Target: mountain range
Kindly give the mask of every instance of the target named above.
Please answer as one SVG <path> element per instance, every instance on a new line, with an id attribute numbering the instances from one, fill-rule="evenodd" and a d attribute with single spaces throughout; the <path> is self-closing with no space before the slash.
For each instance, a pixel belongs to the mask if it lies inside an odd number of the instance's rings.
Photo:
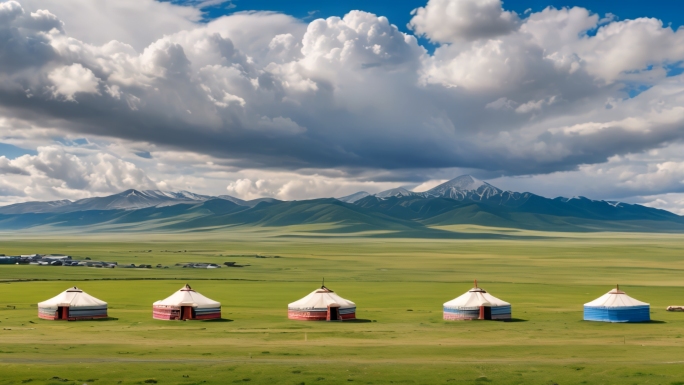
<path id="1" fill-rule="evenodd" d="M 70 230 L 96 232 L 131 231 L 202 231 L 219 230 L 237 226 L 277 227 L 295 225 L 329 225 L 321 227 L 337 232 L 382 231 L 387 234 L 409 234 L 413 236 L 447 236 L 442 226 L 461 224 L 549 231 L 628 231 L 651 232 L 684 232 L 684 218 L 668 211 L 633 204 L 589 199 L 584 197 L 550 199 L 532 193 L 505 191 L 466 174 L 423 192 L 413 192 L 401 187 L 374 194 L 359 192 L 345 197 L 292 201 L 280 201 L 269 197 L 247 201 L 226 195 L 216 197 L 196 194 L 187 191 L 169 192 L 154 190 L 139 191 L 131 190 L 105 197 L 96 197 L 73 201 L 29 202 L 0 207 L 0 230 L 17 230 L 30 229 L 34 231 Z"/>
<path id="2" fill-rule="evenodd" d="M 275 202 L 274 198 L 263 198 L 247 201 L 227 195 L 223 195 L 216 197 L 196 194 L 186 191 L 173 192 L 156 190 L 145 190 L 141 191 L 130 189 L 117 194 L 103 197 L 95 197 L 72 201 L 66 200 L 42 202 L 31 202 L 21 203 L 0 207 L 0 214 L 54 213 L 68 213 L 81 211 L 102 210 L 133 210 L 154 207 L 162 207 L 183 204 L 195 204 L 215 199 L 223 199 L 234 203 L 240 206 L 253 207 L 261 202 Z"/>

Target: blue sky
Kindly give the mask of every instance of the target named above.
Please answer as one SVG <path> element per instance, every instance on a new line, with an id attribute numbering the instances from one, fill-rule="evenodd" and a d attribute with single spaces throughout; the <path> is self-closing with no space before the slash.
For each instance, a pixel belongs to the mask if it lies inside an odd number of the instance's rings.
<path id="1" fill-rule="evenodd" d="M 300 18 L 323 18 L 331 16 L 341 16 L 352 10 L 362 10 L 385 16 L 403 31 L 408 31 L 406 26 L 411 18 L 410 12 L 414 9 L 425 5 L 427 0 L 341 0 L 337 1 L 303 0 L 290 1 L 274 0 L 233 0 L 232 2 L 206 9 L 208 18 L 212 19 L 222 15 L 252 10 L 282 12 Z M 557 8 L 579 6 L 589 9 L 602 16 L 608 13 L 612 13 L 620 19 L 631 19 L 641 17 L 653 17 L 662 20 L 665 25 L 671 24 L 674 29 L 684 24 L 684 2 L 673 0 L 654 0 L 650 1 L 636 0 L 571 0 L 509 0 L 504 2 L 504 9 L 515 11 L 521 15 L 530 8 L 533 13 L 550 6 Z M 172 1 L 181 4 L 185 1 Z"/>
<path id="2" fill-rule="evenodd" d="M 29 154 L 36 154 L 36 151 L 28 149 L 24 149 L 10 144 L 0 142 L 0 156 L 4 156 L 8 158 L 15 158 L 22 155 Z"/>

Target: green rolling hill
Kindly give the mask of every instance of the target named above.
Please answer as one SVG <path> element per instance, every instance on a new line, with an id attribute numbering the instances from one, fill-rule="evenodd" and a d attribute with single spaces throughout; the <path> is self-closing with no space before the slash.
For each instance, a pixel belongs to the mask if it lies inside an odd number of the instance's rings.
<path id="1" fill-rule="evenodd" d="M 582 197 L 550 199 L 533 194 L 504 191 L 468 176 L 457 178 L 424 193 L 414 193 L 398 188 L 374 195 L 356 194 L 354 199 L 338 199 L 330 198 L 295 201 L 282 201 L 271 199 L 245 201 L 226 196 L 218 197 L 201 196 L 185 192 L 175 193 L 152 191 L 140 192 L 129 190 L 112 196 L 72 202 L 32 202 L 0 208 L 0 230 L 41 232 L 60 231 L 101 232 L 143 231 L 167 232 L 188 231 L 214 231 L 237 226 L 274 228 L 300 225 L 319 226 L 321 232 L 355 233 L 372 231 L 423 237 L 449 236 L 447 232 L 435 229 L 441 226 L 466 224 L 493 227 L 548 231 L 586 232 L 597 231 L 664 232 L 684 232 L 684 218 L 668 211 L 632 204 L 594 200 Z"/>

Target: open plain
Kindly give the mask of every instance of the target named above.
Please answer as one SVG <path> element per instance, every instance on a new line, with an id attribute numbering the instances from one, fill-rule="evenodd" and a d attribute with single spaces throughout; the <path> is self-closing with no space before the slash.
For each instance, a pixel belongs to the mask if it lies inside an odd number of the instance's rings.
<path id="1" fill-rule="evenodd" d="M 603 233 L 551 233 L 459 226 L 441 228 L 454 234 L 452 239 L 397 238 L 375 233 L 340 234 L 301 226 L 275 229 L 257 228 L 178 234 L 148 234 L 19 236 L 15 233 L 0 235 L 0 254 L 58 253 L 128 264 L 167 265 L 168 269 L 141 269 L 0 265 L 0 384 L 219 384 L 232 383 L 347 384 L 684 384 L 684 313 L 665 312 L 667 305 L 684 305 L 684 239 L 682 235 Z M 357 322 L 304 322 L 287 320 L 287 304 L 308 294 L 325 278 L 325 285 L 358 304 Z M 513 322 L 443 322 L 441 304 L 471 289 L 473 279 L 492 294 L 512 304 Z M 57 294 L 74 285 L 109 303 L 109 320 L 74 322 L 38 320 L 36 304 Z M 650 303 L 653 322 L 642 324 L 608 324 L 582 321 L 582 306 L 617 285 L 637 299 Z M 151 304 L 187 284 L 223 305 L 222 321 L 154 321 L 151 315 Z M 208 262 L 220 264 L 229 261 L 248 266 L 240 268 L 188 269 L 173 265 L 183 262 Z M 255 258 L 257 254 L 282 258 Z"/>

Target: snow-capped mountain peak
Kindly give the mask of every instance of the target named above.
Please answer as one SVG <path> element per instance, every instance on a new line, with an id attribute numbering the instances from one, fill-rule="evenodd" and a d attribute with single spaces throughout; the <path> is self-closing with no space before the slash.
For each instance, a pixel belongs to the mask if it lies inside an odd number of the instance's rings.
<path id="1" fill-rule="evenodd" d="M 52 212 L 64 213 L 69 212 L 92 210 L 112 210 L 117 209 L 132 210 L 150 207 L 156 207 L 169 206 L 177 204 L 190 204 L 203 202 L 213 198 L 209 196 L 205 196 L 185 191 L 180 191 L 176 192 L 156 190 L 141 190 L 130 189 L 122 192 L 108 196 L 87 198 L 75 201 L 39 202 L 28 202 L 0 208 L 0 213 Z"/>
<path id="2" fill-rule="evenodd" d="M 425 192 L 417 192 L 411 191 L 403 187 L 399 187 L 387 190 L 374 194 L 369 194 L 365 192 L 361 192 L 337 199 L 345 202 L 352 203 L 357 201 L 370 195 L 380 199 L 386 199 L 392 197 L 396 197 L 400 198 L 409 197 L 436 198 L 436 197 L 449 198 L 459 200 L 469 199 L 479 201 L 485 200 L 494 197 L 503 198 L 504 191 L 497 188 L 483 181 L 469 175 L 463 175 L 446 182 L 431 189 Z"/>
<path id="3" fill-rule="evenodd" d="M 492 186 L 487 183 L 483 181 L 469 175 L 464 175 L 453 179 L 441 185 L 460 189 L 464 191 L 472 191 L 476 190 L 485 185 Z"/>
<path id="4" fill-rule="evenodd" d="M 425 193 L 427 196 L 440 197 L 462 200 L 467 198 L 473 200 L 479 200 L 488 199 L 494 196 L 501 195 L 503 191 L 487 183 L 469 175 L 463 175 L 446 182 L 431 189 Z"/>
<path id="5" fill-rule="evenodd" d="M 435 187 L 427 192 L 434 192 L 433 193 L 450 190 L 467 191 L 477 191 L 483 187 L 487 187 L 496 190 L 500 192 L 501 190 L 483 181 L 469 175 L 464 175 L 453 179 Z"/>
<path id="6" fill-rule="evenodd" d="M 388 190 L 387 190 L 374 194 L 375 197 L 383 199 L 391 197 L 405 197 L 418 195 L 417 193 L 410 191 L 405 188 L 401 187 L 397 187 L 399 188 L 395 188 Z"/>
<path id="7" fill-rule="evenodd" d="M 140 190 L 130 189 L 111 196 L 133 199 L 146 199 L 173 200 L 196 201 L 205 201 L 213 197 L 193 193 L 185 190 L 175 191 L 153 190 Z"/>
<path id="8" fill-rule="evenodd" d="M 156 190 L 141 190 L 130 189 L 123 192 L 109 196 L 88 198 L 73 202 L 70 209 L 77 208 L 80 210 L 125 209 L 124 210 L 173 205 L 183 203 L 199 203 L 211 199 L 211 197 L 200 195 L 185 191 L 176 192 Z"/>
<path id="9" fill-rule="evenodd" d="M 144 196 L 158 198 L 164 197 L 172 199 L 192 200 L 203 201 L 209 199 L 210 197 L 193 193 L 185 190 L 175 191 L 149 190 L 145 190 L 141 192 L 138 192 Z"/>

